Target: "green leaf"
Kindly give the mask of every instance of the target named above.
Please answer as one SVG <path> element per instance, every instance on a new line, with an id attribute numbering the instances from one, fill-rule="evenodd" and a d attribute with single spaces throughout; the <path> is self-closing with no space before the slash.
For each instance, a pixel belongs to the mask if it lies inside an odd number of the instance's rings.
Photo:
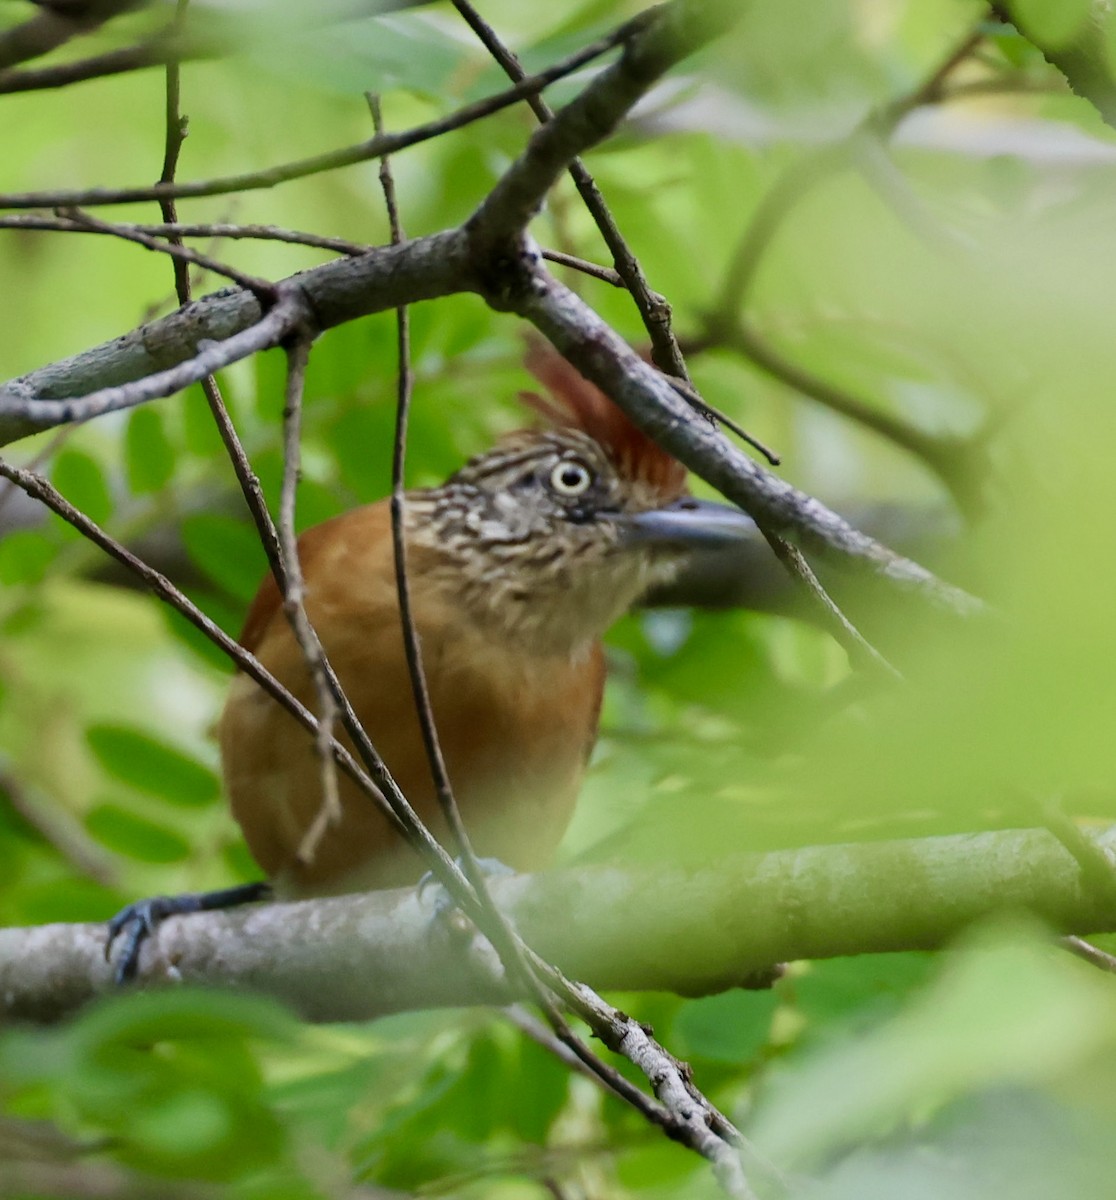
<path id="1" fill-rule="evenodd" d="M 111 1139 L 115 1159 L 128 1167 L 154 1173 L 200 1179 L 231 1180 L 285 1161 L 284 1127 L 269 1102 L 260 1061 L 261 1044 L 288 1045 L 297 1038 L 297 1028 L 286 1012 L 273 1002 L 245 995 L 180 990 L 113 995 L 69 1026 L 53 1032 L 19 1033 L 0 1042 L 0 1069 L 8 1086 L 45 1089 L 90 1133 Z"/>
<path id="2" fill-rule="evenodd" d="M 267 562 L 255 528 L 248 519 L 214 514 L 197 514 L 182 520 L 181 531 L 184 543 L 192 560 L 217 585 L 238 599 L 246 602 L 251 600 L 267 570 Z"/>
<path id="3" fill-rule="evenodd" d="M 910 952 L 835 958 L 809 963 L 803 974 L 793 981 L 794 1008 L 806 1019 L 808 1035 L 823 1031 L 831 1034 L 835 1028 L 851 1029 L 876 1024 L 895 1013 L 915 989 L 925 985 L 935 962 L 929 954 Z"/>
<path id="4" fill-rule="evenodd" d="M 390 449 L 395 417 L 391 407 L 385 404 L 366 404 L 347 408 L 329 430 L 330 443 L 344 483 L 361 502 L 370 502 L 385 496 L 391 489 L 391 470 Z"/>
<path id="5" fill-rule="evenodd" d="M 742 991 L 737 989 L 720 994 L 692 1000 L 683 1005 L 675 1021 L 674 1033 L 679 1042 L 671 1048 L 685 1058 L 696 1057 L 742 1065 L 753 1059 L 767 1042 L 773 1015 L 778 1002 L 775 991 Z"/>
<path id="6" fill-rule="evenodd" d="M 89 746 L 102 767 L 117 780 L 137 789 L 160 797 L 177 805 L 191 807 L 204 806 L 216 798 L 219 790 L 216 775 L 194 759 L 134 727 L 112 724 L 98 724 L 90 727 L 86 735 Z"/>
<path id="7" fill-rule="evenodd" d="M 108 1045 L 134 1045 L 163 1040 L 218 1039 L 242 1040 L 252 1038 L 281 1042 L 296 1035 L 297 1025 L 287 1011 L 275 1000 L 246 994 L 183 988 L 169 991 L 136 993 L 116 997 L 85 1014 L 77 1035 L 87 1051 L 93 1053 Z"/>
<path id="8" fill-rule="evenodd" d="M 157 491 L 165 486 L 172 476 L 175 465 L 175 453 L 167 435 L 162 415 L 155 407 L 145 406 L 136 409 L 129 417 L 125 439 L 125 461 L 129 486 L 134 494 L 143 494 Z"/>
<path id="9" fill-rule="evenodd" d="M 617 1173 L 619 1182 L 632 1194 L 660 1197 L 664 1199 L 668 1196 L 688 1197 L 705 1194 L 692 1192 L 684 1184 L 701 1168 L 692 1155 L 686 1153 L 680 1146 L 672 1144 L 663 1139 L 654 1139 L 643 1145 L 630 1150 L 619 1160 Z"/>
<path id="10" fill-rule="evenodd" d="M 33 879 L 17 892 L 20 924 L 86 921 L 92 919 L 107 919 L 127 901 L 119 892 L 74 875 L 58 877 L 57 870 L 44 880 L 42 870 L 35 872 Z"/>
<path id="11" fill-rule="evenodd" d="M 150 1154 L 164 1158 L 179 1159 L 213 1155 L 229 1137 L 234 1125 L 234 1115 L 227 1100 L 213 1091 L 198 1089 L 183 1089 L 145 1106 L 129 1125 L 128 1136 Z"/>
<path id="12" fill-rule="evenodd" d="M 328 25 L 286 42 L 268 45 L 259 58 L 260 66 L 280 74 L 286 85 L 293 79 L 348 96 L 369 89 L 379 92 L 401 87 L 440 97 L 467 61 L 468 45 L 442 28 L 408 13 L 346 22 L 343 26 Z"/>
<path id="13" fill-rule="evenodd" d="M 109 487 L 101 466 L 91 455 L 76 449 L 63 449 L 55 458 L 51 473 L 52 481 L 67 500 L 97 524 L 103 524 L 111 515 L 114 507 Z"/>
<path id="14" fill-rule="evenodd" d="M 839 1147 L 886 1133 L 902 1120 L 915 1118 L 928 1106 L 981 1089 L 1071 1078 L 1102 1052 L 1111 1054 L 1116 1032 L 1110 979 L 1067 958 L 1052 959 L 1044 931 L 1022 926 L 1006 931 L 998 926 L 978 932 L 944 967 L 939 977 L 892 1020 L 856 1040 L 842 1041 L 798 1062 L 767 1095 L 751 1131 L 761 1150 L 783 1164 L 808 1162 Z"/>
<path id="15" fill-rule="evenodd" d="M 219 461 L 226 452 L 206 397 L 200 384 L 196 384 L 187 390 L 183 397 L 181 410 L 185 445 L 188 452 L 201 458 L 212 458 Z M 222 387 L 222 395 L 228 408 L 229 399 Z"/>
<path id="16" fill-rule="evenodd" d="M 11 585 L 34 583 L 42 580 L 59 550 L 46 532 L 26 529 L 6 534 L 0 541 L 0 583 Z"/>
<path id="17" fill-rule="evenodd" d="M 287 363 L 285 354 L 280 350 L 273 350 L 256 355 L 252 361 L 256 393 L 255 398 L 256 410 L 260 418 L 278 431 L 281 427 L 285 402 L 286 372 Z"/>
<path id="18" fill-rule="evenodd" d="M 1010 13 L 1026 36 L 1042 47 L 1058 48 L 1071 40 L 1077 35 L 1093 7 L 1092 0 L 1011 0 Z"/>
<path id="19" fill-rule="evenodd" d="M 191 849 L 189 842 L 180 835 L 113 804 L 105 803 L 93 809 L 86 818 L 86 827 L 91 834 L 113 851 L 139 861 L 153 863 L 171 863 L 184 860 L 189 856 Z"/>

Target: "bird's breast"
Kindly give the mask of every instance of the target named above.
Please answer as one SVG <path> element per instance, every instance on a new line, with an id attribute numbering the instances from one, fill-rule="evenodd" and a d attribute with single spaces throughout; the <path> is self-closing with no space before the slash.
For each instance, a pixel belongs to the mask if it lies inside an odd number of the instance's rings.
<path id="1" fill-rule="evenodd" d="M 539 653 L 491 635 L 441 591 L 424 597 L 418 578 L 414 579 L 416 624 L 436 728 L 455 796 L 478 853 L 498 858 L 519 870 L 538 866 L 551 855 L 568 823 L 597 725 L 604 676 L 603 653 L 595 643 L 578 655 Z M 305 837 L 321 807 L 321 770 L 311 736 L 248 678 L 238 676 L 218 728 L 230 805 L 260 866 L 289 894 L 314 894 L 396 885 L 418 877 L 422 865 L 401 843 L 371 799 L 341 777 L 341 815 L 308 856 Z M 319 578 L 308 570 L 307 610 L 357 715 L 408 800 L 440 837 L 445 836 L 406 664 L 393 577 L 368 571 L 361 555 L 352 553 Z M 305 659 L 280 613 L 267 622 L 255 650 L 263 664 L 312 711 L 316 701 Z"/>

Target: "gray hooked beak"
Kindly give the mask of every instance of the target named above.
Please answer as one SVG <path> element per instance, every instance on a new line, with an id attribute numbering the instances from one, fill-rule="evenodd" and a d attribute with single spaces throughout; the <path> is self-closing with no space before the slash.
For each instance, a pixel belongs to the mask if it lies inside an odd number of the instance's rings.
<path id="1" fill-rule="evenodd" d="M 755 541 L 756 526 L 750 517 L 737 508 L 719 503 L 685 496 L 664 507 L 634 514 L 624 514 L 616 519 L 621 531 L 621 543 L 629 545 L 643 544 L 682 549 L 723 548 Z"/>

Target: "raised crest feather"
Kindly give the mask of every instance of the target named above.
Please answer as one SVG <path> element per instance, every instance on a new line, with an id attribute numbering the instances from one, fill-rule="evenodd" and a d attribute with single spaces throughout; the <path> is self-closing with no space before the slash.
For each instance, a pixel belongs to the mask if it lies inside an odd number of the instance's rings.
<path id="1" fill-rule="evenodd" d="M 521 391 L 520 399 L 552 426 L 578 429 L 591 437 L 603 447 L 623 478 L 646 484 L 660 502 L 668 502 L 686 493 L 686 468 L 635 425 L 620 408 L 542 338 L 529 335 L 524 362 L 527 368 L 546 390 L 546 396 Z"/>

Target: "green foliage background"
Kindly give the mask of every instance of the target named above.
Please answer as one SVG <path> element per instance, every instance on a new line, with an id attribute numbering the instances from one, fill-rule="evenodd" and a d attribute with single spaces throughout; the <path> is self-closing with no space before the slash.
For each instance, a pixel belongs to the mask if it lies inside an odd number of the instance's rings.
<path id="1" fill-rule="evenodd" d="M 750 326 L 793 362 L 926 434 L 965 477 L 971 504 L 944 564 L 996 603 L 1003 619 L 970 633 L 940 626 L 911 601 L 872 602 L 875 625 L 909 680 L 899 694 L 864 689 L 824 634 L 787 618 L 752 613 L 636 614 L 615 629 L 603 737 L 562 859 L 711 860 L 729 850 L 1030 824 L 1047 802 L 1100 824 L 1114 817 L 1113 440 L 1111 302 L 1116 140 L 1012 29 L 989 23 L 980 53 L 952 79 L 966 94 L 914 113 L 891 145 L 834 174 L 788 211 L 747 298 Z M 0 1173 L 0 1195 L 74 1195 L 79 1177 L 131 1194 L 251 1197 L 345 1197 L 362 1184 L 499 1200 L 544 1196 L 550 1179 L 577 1197 L 700 1197 L 716 1193 L 705 1165 L 608 1101 L 491 1012 L 413 1014 L 358 1027 L 306 1028 L 262 998 L 184 993 L 116 996 L 58 1030 L 0 1030 L 0 1162 L 68 1163 L 70 1185 L 41 1172 L 27 1188 Z M 973 933 L 944 955 L 897 954 L 796 965 L 772 993 L 616 998 L 694 1066 L 699 1083 L 805 1197 L 1106 1196 L 1116 1115 L 1116 996 L 1108 979 L 1050 950 L 1045 932 L 1020 919 Z M 100 554 L 51 517 L 0 539 L 0 922 L 101 920 L 138 895 L 213 887 L 255 875 L 222 801 L 210 731 L 228 676 L 226 663 L 155 601 L 105 580 Z M 682 336 L 701 339 L 736 244 L 766 192 L 790 166 L 851 131 L 869 110 L 915 88 L 985 15 L 969 0 L 814 3 L 753 4 L 736 33 L 683 68 L 589 164 Z M 179 176 L 199 179 L 262 167 L 370 136 L 362 89 L 381 90 L 390 127 L 403 128 L 503 86 L 497 73 L 443 5 L 286 36 L 276 18 L 234 29 L 241 54 L 183 69 L 183 107 L 191 122 Z M 265 567 L 200 393 L 196 391 L 15 448 L 90 515 L 130 543 L 177 531 L 188 555 L 187 590 L 232 633 Z M 168 262 L 109 238 L 6 232 L 0 238 L 0 374 L 8 378 L 112 337 L 171 305 Z M 770 378 L 732 349 L 712 348 L 691 359 L 702 394 L 782 452 L 785 476 L 838 507 L 894 506 L 953 517 L 949 489 L 926 463 Z M 460 296 L 415 308 L 411 484 L 433 483 L 521 419 L 514 395 L 528 385 L 516 323 Z M 154 71 L 5 98 L 5 190 L 152 181 L 161 167 L 164 82 Z M 330 332 L 315 347 L 307 387 L 301 526 L 387 492 L 395 371 L 393 319 L 385 313 Z M 398 157 L 394 167 L 407 231 L 422 234 L 462 221 L 522 146 L 532 121 L 516 108 Z M 261 191 L 181 205 L 184 219 L 272 223 L 379 243 L 388 239 L 373 163 Z M 546 64 L 639 9 L 630 3 L 564 3 L 545 12 L 501 0 L 484 11 L 531 68 Z M 267 354 L 227 372 L 220 382 L 270 501 L 278 498 L 282 362 Z M 564 181 L 535 229 L 543 243 L 605 261 L 591 223 Z M 238 241 L 214 250 L 246 271 L 279 278 L 324 257 L 289 246 Z M 633 342 L 642 332 L 626 295 L 584 278 L 575 286 Z M 1019 4 L 1037 36 L 1069 37 L 1087 5 Z M 115 45 L 153 19 L 143 12 L 112 25 L 94 41 Z M 108 210 L 121 219 L 158 219 L 153 207 Z"/>

